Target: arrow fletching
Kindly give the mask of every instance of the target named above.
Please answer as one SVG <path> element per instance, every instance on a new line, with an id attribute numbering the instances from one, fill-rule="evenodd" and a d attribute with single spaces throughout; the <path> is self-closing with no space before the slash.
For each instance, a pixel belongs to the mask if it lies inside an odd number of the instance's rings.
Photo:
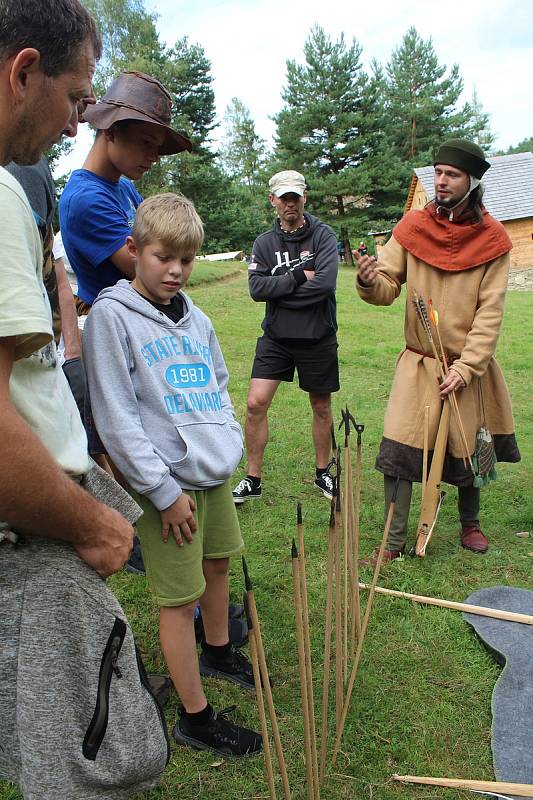
<path id="1" fill-rule="evenodd" d="M 433 338 L 430 326 L 427 308 L 423 298 L 419 296 L 415 289 L 413 291 L 414 298 L 412 301 L 415 307 L 416 312 L 420 322 L 430 342 L 432 342 Z"/>

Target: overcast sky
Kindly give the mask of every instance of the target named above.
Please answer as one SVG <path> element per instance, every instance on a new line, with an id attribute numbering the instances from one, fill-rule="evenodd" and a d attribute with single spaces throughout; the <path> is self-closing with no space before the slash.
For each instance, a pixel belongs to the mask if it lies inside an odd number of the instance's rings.
<path id="1" fill-rule="evenodd" d="M 145 0 L 145 7 L 159 15 L 158 24 L 161 39 L 170 45 L 183 36 L 202 46 L 211 63 L 218 118 L 222 120 L 225 109 L 232 97 L 238 97 L 250 109 L 258 133 L 270 143 L 275 129 L 270 117 L 280 110 L 282 103 L 280 93 L 285 81 L 287 58 L 303 61 L 303 46 L 312 25 L 318 22 L 334 40 L 343 32 L 348 43 L 354 36 L 363 47 L 362 60 L 366 67 L 374 57 L 385 66 L 394 48 L 399 46 L 407 29 L 413 24 L 423 39 L 431 38 L 441 66 L 458 63 L 465 86 L 463 101 L 471 99 L 474 86 L 485 111 L 490 114 L 491 129 L 497 138 L 496 148 L 505 148 L 533 135 L 533 105 L 531 101 L 531 78 L 533 71 L 533 0 L 472 0 L 462 3 L 440 4 L 426 0 L 374 0 L 368 3 L 350 3 L 345 0 L 303 0 L 292 2 L 283 0 Z M 80 166 L 90 146 L 91 138 L 81 125 L 74 153 L 55 170 L 57 175 Z"/>

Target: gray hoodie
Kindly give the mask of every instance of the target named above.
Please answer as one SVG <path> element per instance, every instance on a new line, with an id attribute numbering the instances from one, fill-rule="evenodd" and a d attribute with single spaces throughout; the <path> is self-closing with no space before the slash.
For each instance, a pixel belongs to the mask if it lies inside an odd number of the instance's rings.
<path id="1" fill-rule="evenodd" d="M 120 280 L 116 285 L 102 291 L 97 298 L 85 325 L 83 344 L 93 416 L 100 436 L 110 455 L 133 489 L 148 497 L 159 511 L 166 508 L 178 498 L 183 489 L 203 489 L 219 485 L 231 476 L 242 455 L 243 447 L 242 430 L 236 419 L 227 389 L 229 375 L 210 319 L 182 292 L 185 316 L 176 324 L 135 291 L 126 280 Z"/>

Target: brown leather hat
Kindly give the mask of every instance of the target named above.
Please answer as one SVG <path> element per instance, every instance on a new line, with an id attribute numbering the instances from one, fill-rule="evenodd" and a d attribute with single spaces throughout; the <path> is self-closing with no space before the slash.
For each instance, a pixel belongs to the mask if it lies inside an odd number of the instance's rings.
<path id="1" fill-rule="evenodd" d="M 159 150 L 160 155 L 166 155 L 192 149 L 192 143 L 185 137 L 170 127 L 172 104 L 171 96 L 160 82 L 152 77 L 138 71 L 127 71 L 120 74 L 113 82 L 101 101 L 94 105 L 87 106 L 82 118 L 98 130 L 107 130 L 116 122 L 123 120 L 137 120 L 154 124 L 163 128 L 167 135 Z"/>

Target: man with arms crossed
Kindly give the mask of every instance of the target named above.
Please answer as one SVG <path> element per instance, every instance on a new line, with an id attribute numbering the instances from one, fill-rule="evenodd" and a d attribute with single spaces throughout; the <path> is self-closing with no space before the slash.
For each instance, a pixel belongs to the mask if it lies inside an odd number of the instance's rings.
<path id="1" fill-rule="evenodd" d="M 304 176 L 293 170 L 285 170 L 274 175 L 269 182 L 269 200 L 277 214 L 273 227 L 255 241 L 248 273 L 250 294 L 256 302 L 266 302 L 266 312 L 262 325 L 264 333 L 258 340 L 248 396 L 245 434 L 248 463 L 247 475 L 233 491 L 234 503 L 239 504 L 261 496 L 261 475 L 263 456 L 268 439 L 268 410 L 281 381 L 292 381 L 296 367 L 300 388 L 308 393 L 312 411 L 312 432 L 316 462 L 315 484 L 329 500 L 333 495 L 333 479 L 328 471 L 331 439 L 331 393 L 339 389 L 336 329 L 336 310 L 335 293 L 338 259 L 335 233 L 326 225 L 304 211 L 307 196 Z"/>

